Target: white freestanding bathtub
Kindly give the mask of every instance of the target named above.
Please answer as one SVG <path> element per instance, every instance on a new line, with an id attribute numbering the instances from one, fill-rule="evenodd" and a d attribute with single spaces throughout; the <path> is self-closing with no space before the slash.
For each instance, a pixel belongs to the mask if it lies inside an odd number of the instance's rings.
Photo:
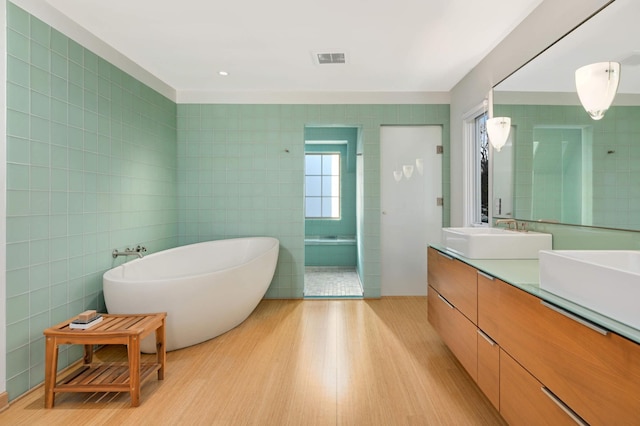
<path id="1" fill-rule="evenodd" d="M 274 275 L 279 251 L 279 240 L 267 237 L 252 237 L 204 242 L 175 248 L 156 253 L 125 263 L 106 272 L 103 276 L 103 288 L 107 311 L 112 314 L 122 314 L 167 312 L 166 327 L 166 350 L 174 350 L 193 345 L 220 335 L 242 323 L 251 313 L 263 297 Z M 154 334 L 141 341 L 141 351 L 148 353 L 156 352 Z"/>

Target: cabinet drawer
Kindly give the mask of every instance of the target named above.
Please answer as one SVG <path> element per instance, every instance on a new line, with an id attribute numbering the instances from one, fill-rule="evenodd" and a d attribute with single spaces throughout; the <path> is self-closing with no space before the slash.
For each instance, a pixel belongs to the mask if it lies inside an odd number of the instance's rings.
<path id="1" fill-rule="evenodd" d="M 613 333 L 604 335 L 542 304 L 540 299 L 508 285 L 500 285 L 501 297 L 500 313 L 504 319 L 500 329 L 500 346 L 540 381 L 591 425 L 636 424 L 640 416 L 640 346 Z"/>
<path id="2" fill-rule="evenodd" d="M 473 323 L 477 325 L 477 274 L 476 269 L 450 257 L 430 247 L 428 249 L 428 284 L 435 289 L 450 302 Z"/>
<path id="3" fill-rule="evenodd" d="M 478 360 L 477 383 L 479 387 L 491 402 L 495 408 L 499 410 L 500 396 L 500 349 L 499 345 L 482 331 L 478 329 L 477 331 L 478 335 L 477 339 L 478 345 Z"/>
<path id="4" fill-rule="evenodd" d="M 553 425 L 576 425 L 575 421 L 552 400 L 550 396 L 544 393 L 542 384 L 505 352 L 500 349 L 500 412 L 504 419 L 511 425 Z"/>
<path id="5" fill-rule="evenodd" d="M 500 328 L 503 321 L 500 317 L 501 293 L 501 287 L 507 284 L 498 279 L 487 276 L 480 272 L 477 275 L 478 297 L 478 327 L 486 333 L 499 344 L 500 342 Z"/>
<path id="6" fill-rule="evenodd" d="M 428 305 L 428 320 L 441 337 L 445 343 L 474 380 L 477 381 L 477 327 L 472 323 L 451 304 L 445 299 L 432 287 L 429 288 Z"/>

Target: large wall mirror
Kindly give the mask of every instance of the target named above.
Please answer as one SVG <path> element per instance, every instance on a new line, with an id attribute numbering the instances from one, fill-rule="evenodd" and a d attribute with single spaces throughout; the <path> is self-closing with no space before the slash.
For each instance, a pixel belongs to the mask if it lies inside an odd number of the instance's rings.
<path id="1" fill-rule="evenodd" d="M 496 86 L 493 95 L 493 116 L 510 116 L 512 125 L 510 140 L 501 152 L 494 152 L 493 217 L 512 217 L 517 219 L 632 230 L 640 230 L 640 23 L 640 0 L 616 0 Z M 612 106 L 601 120 L 592 120 L 580 103 L 575 86 L 575 70 L 584 65 L 605 61 L 615 61 L 621 64 L 619 89 Z"/>

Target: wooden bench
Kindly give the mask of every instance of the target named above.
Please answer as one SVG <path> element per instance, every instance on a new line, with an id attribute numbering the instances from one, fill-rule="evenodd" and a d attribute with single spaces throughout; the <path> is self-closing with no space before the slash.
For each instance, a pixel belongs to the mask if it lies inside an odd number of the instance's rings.
<path id="1" fill-rule="evenodd" d="M 166 313 L 126 315 L 103 314 L 103 321 L 86 330 L 72 329 L 68 326 L 77 316 L 43 331 L 46 338 L 45 373 L 45 408 L 53 408 L 55 392 L 130 392 L 131 406 L 138 406 L 140 402 L 140 388 L 142 383 L 157 371 L 158 380 L 163 380 L 166 361 L 165 330 Z M 61 382 L 57 383 L 58 346 L 65 344 L 77 344 L 84 345 L 84 359 L 81 368 L 64 378 Z M 106 345 L 108 344 L 123 344 L 128 346 L 128 363 L 93 363 L 93 345 Z M 140 340 L 155 331 L 157 354 L 155 363 L 141 363 Z"/>

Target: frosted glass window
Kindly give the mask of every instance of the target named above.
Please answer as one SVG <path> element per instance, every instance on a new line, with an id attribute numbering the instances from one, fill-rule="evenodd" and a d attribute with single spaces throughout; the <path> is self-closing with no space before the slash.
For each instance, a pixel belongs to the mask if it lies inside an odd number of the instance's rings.
<path id="1" fill-rule="evenodd" d="M 322 197 L 322 176 L 305 176 L 306 193 L 307 197 Z"/>
<path id="2" fill-rule="evenodd" d="M 339 155 L 335 154 L 330 155 L 323 155 L 322 164 L 322 174 L 324 175 L 339 176 L 339 172 L 340 166 L 339 159 L 340 161 Z"/>
<path id="3" fill-rule="evenodd" d="M 309 154 L 305 156 L 305 175 L 311 175 L 317 176 L 322 174 L 322 155 L 313 155 Z"/>
<path id="4" fill-rule="evenodd" d="M 322 213 L 322 205 L 320 197 L 307 197 L 305 201 L 306 201 L 305 206 L 306 215 L 312 217 L 321 217 Z"/>
<path id="5" fill-rule="evenodd" d="M 340 154 L 330 154 L 310 153 L 305 155 L 305 216 L 308 218 L 340 218 Z"/>

